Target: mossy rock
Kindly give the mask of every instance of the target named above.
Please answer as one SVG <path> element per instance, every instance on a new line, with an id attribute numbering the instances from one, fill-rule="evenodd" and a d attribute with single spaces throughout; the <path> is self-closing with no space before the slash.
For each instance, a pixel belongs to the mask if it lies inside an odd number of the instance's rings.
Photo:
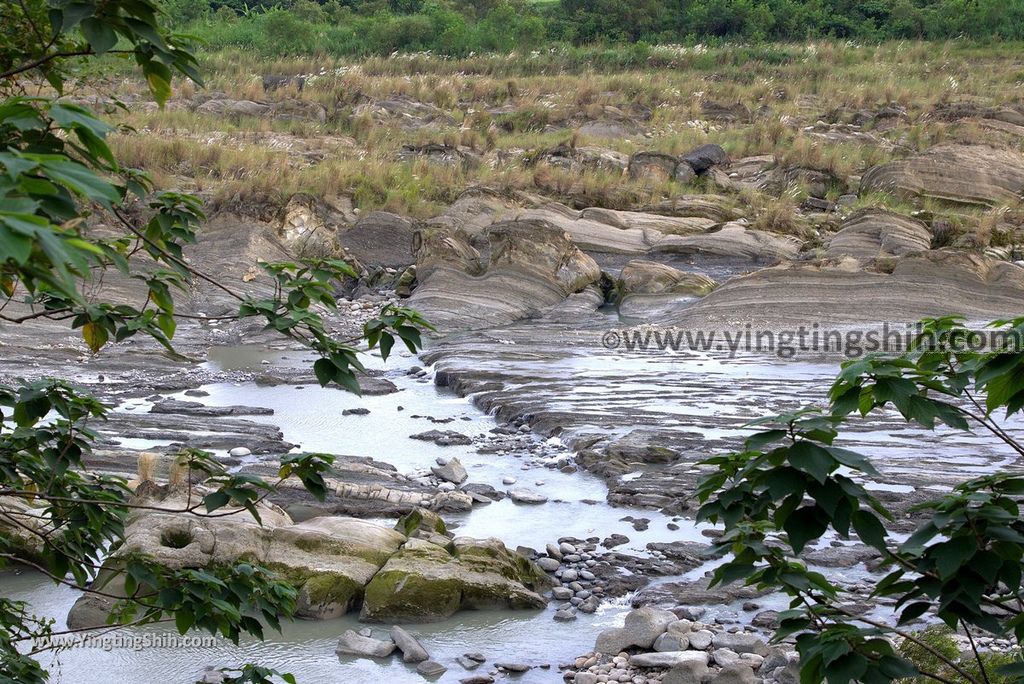
<path id="1" fill-rule="evenodd" d="M 423 530 L 446 536 L 448 535 L 447 528 L 442 518 L 436 513 L 421 507 L 417 507 L 399 519 L 394 529 L 409 537 L 414 536 L 416 532 Z"/>
<path id="2" fill-rule="evenodd" d="M 361 619 L 369 621 L 400 621 L 419 622 L 441 620 L 454 614 L 462 606 L 462 583 L 456 578 L 437 578 L 414 574 L 404 570 L 380 571 L 365 589 Z"/>

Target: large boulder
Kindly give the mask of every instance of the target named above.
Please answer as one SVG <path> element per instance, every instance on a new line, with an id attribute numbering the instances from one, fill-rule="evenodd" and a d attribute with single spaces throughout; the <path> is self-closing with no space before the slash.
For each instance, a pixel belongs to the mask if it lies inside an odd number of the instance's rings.
<path id="1" fill-rule="evenodd" d="M 724 149 L 720 146 L 715 144 L 705 144 L 694 149 L 679 157 L 679 161 L 688 164 L 696 174 L 700 174 L 715 166 L 728 162 L 728 156 Z"/>
<path id="2" fill-rule="evenodd" d="M 901 256 L 918 252 L 926 251 L 930 248 L 932 236 L 927 226 L 915 219 L 879 209 L 867 209 L 856 213 L 845 221 L 838 232 L 827 241 L 825 249 L 826 255 L 831 258 L 853 257 L 862 261 L 869 261 L 881 257 Z"/>
<path id="3" fill-rule="evenodd" d="M 1016 203 L 1024 190 L 1024 156 L 1020 152 L 981 145 L 942 144 L 920 154 L 873 167 L 864 174 L 861 181 L 861 192 L 885 192 L 908 198 L 927 198 L 965 204 L 993 206 Z"/>
<path id="4" fill-rule="evenodd" d="M 446 262 L 438 250 L 423 250 L 426 240 L 421 240 L 417 257 L 425 259 L 427 274 L 420 277 L 420 284 L 409 302 L 443 331 L 461 328 L 490 327 L 537 315 L 566 299 L 570 295 L 600 281 L 600 269 L 593 260 L 578 249 L 568 234 L 547 222 L 538 220 L 497 222 L 487 232 L 490 256 L 486 270 L 482 275 L 466 272 L 464 254 L 470 254 L 464 242 L 460 245 L 454 235 L 449 234 L 443 250 L 454 257 Z M 419 261 L 416 270 L 422 272 Z"/>
<path id="5" fill-rule="evenodd" d="M 595 646 L 595 651 L 608 655 L 614 655 L 631 648 L 650 649 L 658 637 L 666 631 L 669 625 L 677 620 L 677 616 L 670 611 L 651 606 L 646 606 L 627 613 L 623 627 L 604 630 L 598 635 Z"/>
<path id="6" fill-rule="evenodd" d="M 366 588 L 361 618 L 370 621 L 426 621 L 443 619 L 462 609 L 540 609 L 547 603 L 538 592 L 545 589 L 549 581 L 544 571 L 524 557 L 507 550 L 500 541 L 493 539 L 480 541 L 457 537 L 451 544 L 443 546 L 420 539 L 409 539 L 399 552 L 391 557 Z"/>
<path id="7" fill-rule="evenodd" d="M 372 588 L 372 598 L 368 599 L 373 614 L 401 613 L 408 619 L 444 617 L 461 608 L 499 607 L 532 608 L 545 605 L 534 589 L 542 589 L 547 576 L 532 563 L 508 550 L 497 540 L 448 539 L 443 521 L 434 514 L 418 508 L 394 529 L 366 520 L 334 516 L 314 517 L 296 525 L 276 505 L 260 504 L 261 526 L 243 510 L 236 515 L 204 518 L 182 514 L 147 511 L 136 515 L 127 526 L 124 544 L 108 561 L 95 586 L 113 597 L 123 592 L 123 578 L 115 570 L 126 554 L 144 554 L 173 569 L 200 568 L 244 562 L 258 563 L 298 589 L 297 616 L 322 620 L 341 616 L 364 601 L 364 593 Z M 114 604 L 113 598 L 87 594 L 76 603 L 68 618 L 70 628 L 88 628 L 103 625 Z M 164 508 L 181 509 L 185 501 L 173 496 L 160 503 Z M 437 564 L 417 565 L 425 555 L 424 548 L 436 554 Z M 459 599 L 445 604 L 447 612 L 438 610 L 438 596 Z M 419 575 L 408 584 L 396 575 L 404 571 Z M 406 533 L 427 538 L 407 538 Z"/>

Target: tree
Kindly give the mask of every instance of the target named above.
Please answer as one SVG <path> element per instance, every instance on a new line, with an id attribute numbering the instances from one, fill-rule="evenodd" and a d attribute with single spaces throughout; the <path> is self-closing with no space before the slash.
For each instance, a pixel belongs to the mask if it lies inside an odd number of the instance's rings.
<path id="1" fill-rule="evenodd" d="M 183 246 L 196 241 L 196 229 L 204 217 L 196 196 L 155 190 L 145 173 L 119 165 L 105 139 L 114 128 L 82 107 L 58 98 L 81 64 L 116 57 L 134 61 L 160 106 L 170 97 L 173 75 L 201 82 L 194 54 L 185 38 L 168 32 L 157 0 L 20 0 L 4 3 L 0 25 L 0 296 L 0 322 L 6 326 L 42 319 L 70 324 L 94 352 L 138 334 L 150 336 L 170 351 L 178 321 L 185 315 L 175 309 L 174 292 L 197 280 L 224 291 L 238 302 L 237 318 L 263 318 L 267 328 L 304 344 L 319 356 L 313 367 L 318 381 L 359 392 L 357 373 L 363 370 L 352 341 L 333 338 L 319 311 L 334 307 L 335 282 L 354 273 L 345 262 L 330 260 L 262 264 L 277 287 L 272 297 L 256 298 L 233 290 L 183 259 Z M 56 581 L 89 592 L 104 593 L 96 581 L 105 556 L 122 541 L 129 512 L 152 507 L 138 501 L 124 479 L 90 472 L 84 465 L 94 437 L 90 425 L 102 419 L 108 408 L 61 379 L 45 379 L 16 387 L 0 386 L 0 499 L 5 502 L 0 528 L 0 563 L 25 562 Z M 228 567 L 173 571 L 145 557 L 133 557 L 113 572 L 127 589 L 115 618 L 120 625 L 173 620 L 179 630 L 202 629 L 236 640 L 244 633 L 262 637 L 264 624 L 275 628 L 295 610 L 296 590 L 264 569 L 244 562 Z M 196 479 L 197 500 L 176 512 L 196 516 L 258 514 L 258 506 L 285 478 L 297 477 L 312 494 L 322 497 L 331 457 L 309 453 L 284 458 L 277 483 L 227 471 L 207 453 L 188 449 L 178 456 L 179 465 Z M 29 606 L 0 596 L 0 682 L 42 682 L 47 674 L 33 658 L 40 639 L 57 635 L 51 623 L 33 615 Z M 389 306 L 365 327 L 362 336 L 386 358 L 398 338 L 415 351 L 424 322 L 414 311 Z M 140 284 L 140 301 L 102 301 L 85 293 L 110 270 Z M 249 664 L 233 673 L 232 681 L 269 681 L 277 673 Z M 98 217 L 120 230 L 100 237 L 91 228 Z M 57 96 L 28 96 L 47 84 Z M 137 222 L 131 204 L 142 205 L 147 218 Z"/>
<path id="2" fill-rule="evenodd" d="M 1019 504 L 1024 493 L 1024 471 L 1011 470 L 968 480 L 946 495 L 912 508 L 923 518 L 916 532 L 901 542 L 885 529 L 894 516 L 857 480 L 879 473 L 866 457 L 835 445 L 839 427 L 855 412 L 863 416 L 889 407 L 908 420 L 930 429 L 940 423 L 959 430 L 983 430 L 1021 457 L 1024 446 L 999 424 L 997 410 L 1010 417 L 1024 410 L 1024 319 L 993 322 L 995 348 L 978 352 L 977 333 L 966 329 L 956 317 L 927 320 L 913 350 L 900 357 L 872 356 L 846 363 L 831 389 L 828 413 L 806 410 L 756 421 L 764 429 L 746 440 L 744 451 L 712 458 L 705 462 L 716 469 L 701 482 L 699 519 L 724 524 L 725 532 L 715 549 L 730 558 L 714 572 L 714 583 L 740 582 L 786 592 L 792 599 L 789 610 L 783 613 L 776 640 L 795 635 L 801 658 L 801 682 L 878 683 L 916 677 L 931 681 L 984 683 L 1024 681 L 1020 645 L 1024 632 L 1024 525 Z M 891 621 L 851 612 L 845 590 L 799 560 L 799 553 L 831 531 L 843 539 L 853 533 L 880 554 L 890 572 L 875 585 L 873 596 L 896 599 Z M 941 648 L 927 635 L 908 630 L 904 624 L 926 615 L 967 633 L 973 652 L 966 660 Z M 977 649 L 973 634 L 980 631 L 1017 641 L 1016 655 L 1002 661 Z"/>

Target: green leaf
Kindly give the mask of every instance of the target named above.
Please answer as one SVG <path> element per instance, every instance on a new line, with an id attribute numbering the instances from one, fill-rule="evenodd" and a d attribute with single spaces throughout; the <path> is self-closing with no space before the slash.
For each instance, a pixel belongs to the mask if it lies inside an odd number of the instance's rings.
<path id="1" fill-rule="evenodd" d="M 836 461 L 830 452 L 823 447 L 808 441 L 801 441 L 788 448 L 787 457 L 790 464 L 796 468 L 811 475 L 820 483 L 824 483 L 829 474 L 836 466 Z"/>
<path id="2" fill-rule="evenodd" d="M 115 32 L 107 22 L 99 19 L 90 17 L 83 20 L 80 27 L 83 34 L 93 51 L 98 54 L 101 55 L 114 47 L 117 42 L 117 36 Z"/>
<path id="3" fill-rule="evenodd" d="M 886 550 L 886 531 L 883 525 L 874 514 L 864 510 L 855 510 L 851 516 L 851 523 L 859 538 L 866 544 L 881 551 Z"/>

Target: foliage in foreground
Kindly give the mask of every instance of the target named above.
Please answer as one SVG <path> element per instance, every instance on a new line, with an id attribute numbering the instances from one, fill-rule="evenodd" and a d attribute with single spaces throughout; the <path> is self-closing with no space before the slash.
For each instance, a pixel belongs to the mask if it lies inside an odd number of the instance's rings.
<path id="1" fill-rule="evenodd" d="M 1020 586 L 1024 567 L 1024 523 L 1019 505 L 1024 494 L 1024 473 L 1015 470 L 974 478 L 955 486 L 950 493 L 910 509 L 924 520 L 915 533 L 902 540 L 886 529 L 894 515 L 863 486 L 862 480 L 880 475 L 867 458 L 835 444 L 839 427 L 855 413 L 864 416 L 888 408 L 930 430 L 940 423 L 958 430 L 983 430 L 1018 457 L 1024 456 L 1024 445 L 1000 425 L 996 412 L 1010 418 L 1024 408 L 1024 319 L 992 323 L 1007 334 L 998 348 L 971 352 L 971 334 L 956 317 L 927 320 L 914 349 L 900 357 L 872 356 L 846 363 L 831 389 L 829 412 L 806 410 L 756 421 L 764 429 L 747 439 L 743 451 L 707 460 L 716 470 L 701 481 L 699 519 L 726 526 L 716 550 L 731 557 L 713 574 L 715 584 L 744 580 L 748 585 L 780 590 L 792 597 L 790 609 L 782 614 L 776 640 L 794 636 L 801 659 L 801 681 L 840 684 L 855 681 L 871 684 L 915 677 L 934 681 L 983 683 L 1024 681 L 1020 644 L 1024 633 L 1024 595 Z M 891 620 L 850 611 L 852 595 L 798 559 L 801 551 L 830 538 L 848 539 L 852 533 L 879 553 L 889 573 L 876 584 L 871 597 L 896 599 Z M 966 661 L 929 635 L 909 631 L 904 625 L 925 616 L 968 634 L 973 656 Z M 1003 658 L 979 653 L 973 637 L 980 632 L 1013 640 L 1017 651 Z"/>
<path id="2" fill-rule="evenodd" d="M 79 331 L 92 352 L 142 333 L 174 352 L 172 342 L 182 313 L 175 309 L 174 294 L 200 280 L 237 301 L 236 319 L 259 317 L 267 328 L 303 344 L 318 356 L 313 369 L 320 383 L 359 392 L 357 373 L 363 370 L 352 342 L 334 339 L 320 312 L 335 308 L 336 283 L 355 274 L 345 262 L 329 260 L 261 264 L 274 285 L 271 297 L 257 298 L 238 292 L 187 262 L 182 249 L 194 241 L 203 216 L 197 197 L 175 192 L 156 192 L 146 174 L 120 165 L 105 140 L 113 128 L 82 107 L 50 97 L 29 97 L 26 92 L 44 80 L 59 95 L 80 64 L 105 53 L 130 59 L 140 69 L 155 100 L 162 105 L 170 95 L 174 73 L 199 82 L 196 60 L 184 38 L 166 32 L 160 8 L 153 0 L 112 0 L 102 3 L 30 0 L 4 4 L 0 17 L 0 290 L 0 324 L 15 325 L 38 319 L 62 322 Z M 26 563 L 60 584 L 119 601 L 111 622 L 120 626 L 172 621 L 180 632 L 201 629 L 237 642 L 243 634 L 262 638 L 265 625 L 275 629 L 295 611 L 296 590 L 261 567 L 246 563 L 210 568 L 172 570 L 144 556 L 131 556 L 114 568 L 104 567 L 104 558 L 120 547 L 130 513 L 151 510 L 205 517 L 245 514 L 259 519 L 258 507 L 286 478 L 297 478 L 312 495 L 323 498 L 330 455 L 304 454 L 284 457 L 277 482 L 228 471 L 208 453 L 186 449 L 175 463 L 189 486 L 188 504 L 179 508 L 138 500 L 124 479 L 90 472 L 87 466 L 96 424 L 109 408 L 59 378 L 0 387 L 0 563 Z M 82 630 L 54 630 L 54 621 L 36 616 L 29 605 L 0 595 L 0 682 L 44 682 L 48 674 L 34 657 L 59 645 L 58 637 Z M 365 326 L 361 337 L 387 357 L 398 338 L 415 351 L 424 321 L 412 310 L 390 306 Z M 138 301 L 105 301 L 102 283 L 108 272 L 138 284 Z M 228 671 L 228 681 L 261 682 L 293 678 L 252 664 Z M 93 224 L 101 220 L 116 229 L 97 235 Z M 125 596 L 104 591 L 123 583 Z"/>

